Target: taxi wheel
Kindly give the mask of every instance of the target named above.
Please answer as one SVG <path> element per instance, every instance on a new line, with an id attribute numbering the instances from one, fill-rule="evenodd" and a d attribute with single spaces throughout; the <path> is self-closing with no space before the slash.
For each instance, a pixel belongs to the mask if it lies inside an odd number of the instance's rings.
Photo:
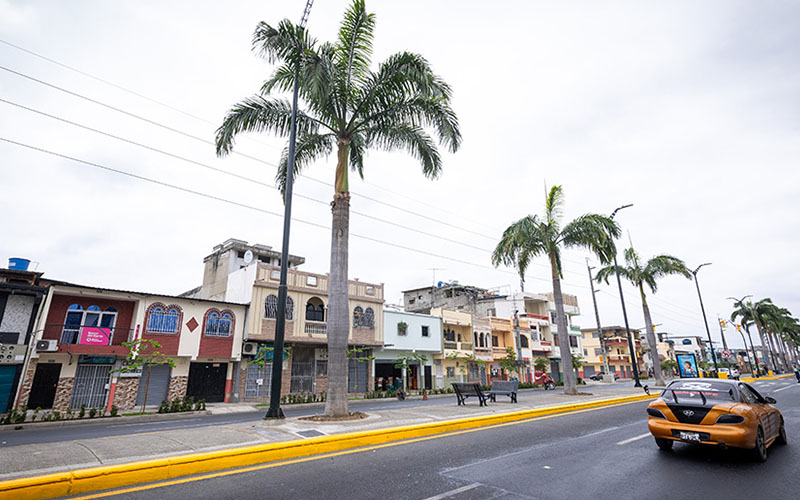
<path id="1" fill-rule="evenodd" d="M 661 438 L 655 438 L 656 443 L 660 450 L 665 451 L 669 451 L 672 449 L 673 445 L 673 440 Z"/>
<path id="2" fill-rule="evenodd" d="M 783 419 L 781 419 L 781 423 L 778 436 L 776 440 L 776 443 L 780 445 L 784 445 L 788 444 L 788 441 L 786 433 Z"/>
<path id="3" fill-rule="evenodd" d="M 765 462 L 767 459 L 767 449 L 762 428 L 758 427 L 755 445 L 752 451 L 753 458 L 757 461 L 761 462 Z"/>

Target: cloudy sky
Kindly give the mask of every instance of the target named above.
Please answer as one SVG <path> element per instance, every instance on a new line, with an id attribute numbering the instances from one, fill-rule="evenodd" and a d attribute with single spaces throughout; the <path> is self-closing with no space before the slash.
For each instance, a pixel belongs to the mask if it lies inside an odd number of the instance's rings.
<path id="1" fill-rule="evenodd" d="M 513 270 L 492 268 L 488 257 L 503 229 L 521 216 L 542 211 L 545 187 L 560 183 L 565 189 L 567 219 L 589 212 L 606 213 L 623 204 L 635 204 L 617 215 L 626 237 L 644 257 L 669 252 L 693 266 L 712 261 L 699 275 L 713 336 L 719 338 L 716 315 L 730 315 L 730 296 L 772 297 L 776 303 L 799 313 L 796 215 L 798 211 L 800 76 L 798 69 L 800 3 L 777 1 L 582 2 L 370 1 L 367 8 L 377 16 L 374 62 L 404 49 L 422 54 L 454 89 L 454 106 L 462 126 L 463 146 L 456 154 L 444 154 L 444 175 L 435 182 L 424 178 L 416 161 L 403 153 L 370 152 L 364 180 L 351 179 L 352 209 L 416 231 L 354 214 L 351 221 L 350 275 L 366 281 L 386 283 L 387 302 L 401 302 L 401 290 L 429 285 L 434 278 L 509 291 L 519 287 Z M 299 20 L 305 0 L 214 2 L 0 1 L 0 158 L 2 231 L 0 257 L 22 256 L 32 259 L 48 277 L 101 286 L 176 294 L 201 284 L 203 256 L 229 237 L 280 247 L 282 228 L 280 196 L 271 187 L 284 139 L 263 136 L 241 137 L 234 155 L 218 160 L 210 143 L 228 107 L 256 91 L 273 68 L 250 51 L 251 34 L 259 21 Z M 328 227 L 335 157 L 311 166 L 296 183 L 292 233 L 291 252 L 307 257 L 306 270 L 327 273 L 330 241 Z M 665 278 L 650 305 L 657 330 L 686 335 L 705 334 L 694 284 L 683 277 Z M 594 325 L 584 250 L 567 250 L 564 291 L 578 295 L 584 327 Z M 333 40 L 347 1 L 316 1 L 307 28 L 319 40 Z M 616 288 L 604 284 L 597 296 L 604 325 L 623 322 Z M 17 145 L 8 140 L 254 207 L 237 206 Z M 531 267 L 525 289 L 545 292 L 552 288 L 544 257 Z M 643 326 L 640 300 L 634 288 L 625 288 L 631 327 Z M 209 170 L 207 166 L 237 174 L 239 178 Z"/>

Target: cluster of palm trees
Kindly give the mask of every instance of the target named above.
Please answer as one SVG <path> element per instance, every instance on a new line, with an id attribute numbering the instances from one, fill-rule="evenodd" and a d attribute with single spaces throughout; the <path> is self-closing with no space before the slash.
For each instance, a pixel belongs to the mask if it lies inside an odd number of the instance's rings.
<path id="1" fill-rule="evenodd" d="M 732 298 L 734 302 L 734 310 L 730 317 L 731 321 L 739 321 L 747 333 L 751 336 L 751 328 L 754 324 L 763 346 L 767 348 L 769 354 L 766 358 L 766 363 L 762 360 L 755 360 L 761 365 L 767 366 L 775 372 L 789 371 L 793 365 L 800 365 L 800 321 L 792 315 L 788 309 L 776 306 L 769 297 L 753 302 L 744 297 L 740 299 Z"/>
<path id="2" fill-rule="evenodd" d="M 611 217 L 597 214 L 586 214 L 562 226 L 562 214 L 564 195 L 561 186 L 553 186 L 547 195 L 544 216 L 529 215 L 511 224 L 504 232 L 492 255 L 492 262 L 496 266 L 501 264 L 515 268 L 519 274 L 523 291 L 526 271 L 533 258 L 542 255 L 547 256 L 550 261 L 554 300 L 556 308 L 556 321 L 560 358 L 564 360 L 572 359 L 560 281 L 562 277 L 561 248 L 585 248 L 594 253 L 605 266 L 597 273 L 596 280 L 606 282 L 617 273 L 638 288 L 640 292 L 652 364 L 658 385 L 663 385 L 656 340 L 646 296 L 645 287 L 655 294 L 657 287 L 657 280 L 662 277 L 675 274 L 689 278 L 693 276 L 681 259 L 668 255 L 658 255 L 643 263 L 634 248 L 625 249 L 625 266 L 612 264 L 617 252 L 615 241 L 620 234 L 620 227 Z M 564 393 L 573 394 L 577 393 L 575 373 L 563 362 Z"/>

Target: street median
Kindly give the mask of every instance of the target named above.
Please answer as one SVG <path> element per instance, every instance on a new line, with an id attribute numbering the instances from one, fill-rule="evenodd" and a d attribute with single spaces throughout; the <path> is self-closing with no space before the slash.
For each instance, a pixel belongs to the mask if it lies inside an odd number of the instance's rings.
<path id="1" fill-rule="evenodd" d="M 234 448 L 210 452 L 204 452 L 75 470 L 0 482 L 0 499 L 44 499 L 110 489 L 132 485 L 173 479 L 186 476 L 322 454 L 439 434 L 500 424 L 539 417 L 652 399 L 656 395 L 637 395 L 566 404 L 547 407 L 389 428 L 338 434 L 305 439 Z"/>

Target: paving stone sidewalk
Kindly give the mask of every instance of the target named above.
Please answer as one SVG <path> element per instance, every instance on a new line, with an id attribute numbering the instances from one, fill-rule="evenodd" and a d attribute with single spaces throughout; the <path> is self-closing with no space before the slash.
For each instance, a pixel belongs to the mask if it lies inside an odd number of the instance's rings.
<path id="1" fill-rule="evenodd" d="M 453 395 L 451 404 L 421 405 L 369 412 L 369 417 L 363 420 L 334 423 L 320 423 L 292 417 L 278 423 L 258 419 L 234 424 L 175 429 L 126 435 L 14 446 L 0 450 L 0 480 L 4 480 L 88 467 L 244 446 L 309 438 L 317 436 L 409 425 L 452 419 L 504 413 L 551 406 L 642 394 L 642 389 L 630 387 L 617 387 L 587 395 L 569 396 L 555 392 L 539 392 L 533 397 L 521 398 L 519 404 L 510 404 L 504 396 L 485 407 L 480 407 L 477 401 L 469 400 L 466 406 L 458 406 Z M 581 387 L 582 392 L 590 392 L 592 387 Z"/>

